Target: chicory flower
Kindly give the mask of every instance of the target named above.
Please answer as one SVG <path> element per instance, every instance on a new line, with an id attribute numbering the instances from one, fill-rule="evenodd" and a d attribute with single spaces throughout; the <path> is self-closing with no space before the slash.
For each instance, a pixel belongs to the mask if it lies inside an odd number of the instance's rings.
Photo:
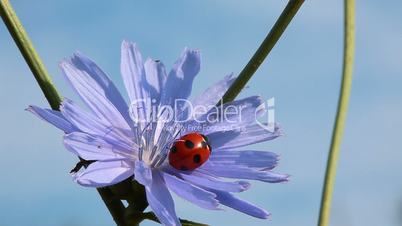
<path id="1" fill-rule="evenodd" d="M 217 210 L 223 205 L 258 218 L 267 219 L 270 213 L 233 195 L 246 190 L 251 186 L 248 180 L 256 180 L 270 183 L 287 182 L 288 175 L 272 172 L 278 161 L 278 155 L 271 152 L 252 150 L 245 148 L 249 145 L 274 139 L 282 134 L 277 126 L 270 130 L 256 122 L 256 118 L 266 112 L 261 97 L 253 96 L 241 99 L 215 107 L 234 80 L 234 76 L 227 76 L 209 88 L 197 98 L 189 100 L 193 82 L 200 69 L 200 53 L 196 50 L 185 49 L 169 73 L 165 72 L 165 67 L 162 62 L 148 59 L 144 63 L 135 43 L 123 41 L 121 52 L 121 73 L 130 101 L 129 105 L 107 75 L 91 60 L 78 52 L 73 57 L 60 63 L 61 71 L 88 109 L 82 108 L 71 100 L 65 98 L 60 107 L 60 112 L 31 105 L 28 110 L 65 132 L 63 139 L 65 147 L 71 152 L 81 158 L 93 162 L 86 168 L 72 173 L 74 181 L 83 186 L 100 187 L 116 184 L 130 177 L 145 186 L 147 199 L 151 208 L 163 225 L 180 225 L 170 191 L 202 208 Z M 208 141 L 212 151 L 208 160 L 198 168 L 191 170 L 176 169 L 169 164 L 168 155 L 173 143 L 183 135 L 191 132 L 203 134 Z M 230 109 L 241 109 L 242 115 L 230 113 L 222 117 L 223 112 L 231 112 Z M 194 108 L 188 106 L 202 106 L 202 111 L 194 112 Z"/>

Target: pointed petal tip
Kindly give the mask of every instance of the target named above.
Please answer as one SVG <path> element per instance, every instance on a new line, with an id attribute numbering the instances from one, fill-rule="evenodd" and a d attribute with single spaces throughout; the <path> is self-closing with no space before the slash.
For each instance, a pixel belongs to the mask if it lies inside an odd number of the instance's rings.
<path id="1" fill-rule="evenodd" d="M 260 208 L 259 209 L 258 214 L 257 212 L 254 216 L 253 214 L 253 217 L 264 220 L 272 220 L 271 218 L 272 214 L 264 209 Z"/>
<path id="2" fill-rule="evenodd" d="M 247 190 L 251 188 L 251 183 L 250 183 L 246 181 L 239 181 L 238 183 L 242 186 L 242 190 L 240 192 L 246 191 Z"/>
<path id="3" fill-rule="evenodd" d="M 283 174 L 275 181 L 270 182 L 273 183 L 280 183 L 284 184 L 289 182 L 290 176 L 289 174 Z"/>
<path id="4" fill-rule="evenodd" d="M 72 62 L 76 61 L 76 60 L 81 58 L 85 59 L 89 59 L 86 55 L 81 52 L 77 50 L 77 52 L 76 50 L 70 58 L 70 62 Z"/>
<path id="5" fill-rule="evenodd" d="M 288 135 L 280 128 L 278 128 L 278 132 L 277 133 L 279 137 L 286 136 Z"/>
<path id="6" fill-rule="evenodd" d="M 192 49 L 185 47 L 184 52 L 186 54 L 191 55 L 195 57 L 199 58 L 201 53 L 200 49 Z"/>
<path id="7" fill-rule="evenodd" d="M 71 69 L 75 67 L 74 66 L 72 62 L 72 57 L 70 58 L 65 58 L 60 61 L 59 60 L 58 66 L 61 71 L 63 76 L 68 80 L 67 74 L 69 70 L 73 70 Z"/>
<path id="8" fill-rule="evenodd" d="M 265 215 L 262 216 L 261 219 L 271 220 L 271 218 L 272 214 L 266 211 L 265 210 Z"/>
<path id="9" fill-rule="evenodd" d="M 214 198 L 215 200 L 214 201 L 208 208 L 207 207 L 203 207 L 205 208 L 211 210 L 215 210 L 219 211 L 224 210 L 224 209 L 220 207 L 220 205 L 219 201 L 215 199 L 217 197 L 216 196 L 215 194 L 213 195 L 215 196 Z"/>
<path id="10" fill-rule="evenodd" d="M 223 80 L 224 80 L 226 84 L 232 84 L 235 80 L 237 77 L 236 75 L 235 77 L 233 72 L 231 72 L 231 73 L 224 76 Z"/>
<path id="11" fill-rule="evenodd" d="M 163 65 L 162 61 L 157 59 L 158 60 L 153 59 L 149 57 L 145 60 L 144 66 L 145 64 L 145 68 L 147 65 L 158 66 L 162 64 Z"/>
<path id="12" fill-rule="evenodd" d="M 64 58 L 58 62 L 58 65 L 62 70 L 64 66 L 65 67 L 68 63 L 69 65 L 69 60 L 66 58 Z"/>
<path id="13" fill-rule="evenodd" d="M 235 77 L 234 74 L 234 72 L 232 72 L 224 77 L 228 78 L 232 78 Z"/>
<path id="14" fill-rule="evenodd" d="M 290 181 L 291 175 L 287 174 L 285 174 L 284 176 L 284 180 L 280 183 L 288 183 Z"/>
<path id="15" fill-rule="evenodd" d="M 183 50 L 182 53 L 182 57 L 186 56 L 188 57 L 190 56 L 195 57 L 199 59 L 200 57 L 201 52 L 200 49 L 192 49 L 186 46 Z"/>
<path id="16" fill-rule="evenodd" d="M 210 210 L 219 211 L 226 211 L 224 208 L 223 209 L 218 201 L 215 208 L 211 208 Z"/>
<path id="17" fill-rule="evenodd" d="M 34 107 L 36 106 L 32 105 L 30 105 L 23 110 L 28 111 L 30 111 L 28 112 L 34 113 Z"/>
<path id="18" fill-rule="evenodd" d="M 221 203 L 221 204 L 238 211 L 246 214 L 253 217 L 261 219 L 267 219 L 270 217 L 270 213 L 263 209 L 251 203 L 236 197 L 232 194 L 227 192 L 213 191 L 218 194 L 218 199 Z"/>
<path id="19" fill-rule="evenodd" d="M 257 213 L 254 215 L 253 216 L 260 219 L 267 220 L 271 220 L 271 213 L 267 211 L 264 209 L 262 209 L 260 208 L 258 213 Z"/>
<path id="20" fill-rule="evenodd" d="M 121 47 L 124 48 L 130 48 L 130 47 L 134 48 L 138 48 L 138 46 L 136 42 L 133 42 L 126 39 L 125 38 L 122 42 Z"/>
<path id="21" fill-rule="evenodd" d="M 38 112 L 38 111 L 43 110 L 42 108 L 34 105 L 29 105 L 29 106 L 24 109 L 24 110 L 29 112 L 39 117 L 41 117 Z"/>
<path id="22" fill-rule="evenodd" d="M 266 181 L 264 182 L 271 183 L 285 184 L 288 183 L 290 181 L 290 177 L 292 177 L 288 174 L 278 174 L 278 177 L 274 180 Z"/>

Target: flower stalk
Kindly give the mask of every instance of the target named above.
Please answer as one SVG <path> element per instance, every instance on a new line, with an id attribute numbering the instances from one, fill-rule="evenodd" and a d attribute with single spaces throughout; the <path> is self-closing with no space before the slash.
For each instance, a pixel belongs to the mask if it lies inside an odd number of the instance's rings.
<path id="1" fill-rule="evenodd" d="M 19 49 L 39 85 L 49 104 L 53 110 L 58 110 L 62 99 L 52 81 L 50 76 L 40 58 L 15 12 L 13 8 L 8 0 L 0 0 L 0 14 L 12 37 Z M 114 219 L 117 225 L 121 226 L 124 225 L 124 205 L 119 199 L 115 199 L 109 188 L 98 188 L 98 192 Z"/>
<path id="2" fill-rule="evenodd" d="M 61 100 L 61 98 L 54 85 L 47 71 L 38 54 L 35 50 L 26 32 L 18 18 L 9 1 L 7 0 L 0 0 L 0 14 L 3 20 L 16 44 L 38 83 L 50 105 L 54 110 L 58 110 Z"/>
<path id="3" fill-rule="evenodd" d="M 234 100 L 257 70 L 271 51 L 285 30 L 304 2 L 304 0 L 289 0 L 287 5 L 262 43 L 245 67 L 240 73 L 237 78 L 223 96 L 222 100 L 223 104 Z"/>
<path id="4" fill-rule="evenodd" d="M 144 214 L 143 212 L 139 218 L 142 220 L 146 220 L 144 219 L 150 220 L 155 222 L 160 223 L 158 219 L 154 213 L 152 212 L 145 212 Z M 210 225 L 195 222 L 183 219 L 180 219 L 180 224 L 181 222 L 182 226 L 208 226 Z"/>
<path id="5" fill-rule="evenodd" d="M 330 210 L 334 185 L 336 174 L 337 163 L 338 161 L 340 149 L 345 123 L 351 89 L 353 64 L 354 59 L 355 39 L 355 0 L 344 0 L 344 47 L 342 81 L 336 118 L 334 126 L 328 159 L 321 202 L 321 205 L 318 226 L 328 226 L 330 218 Z"/>

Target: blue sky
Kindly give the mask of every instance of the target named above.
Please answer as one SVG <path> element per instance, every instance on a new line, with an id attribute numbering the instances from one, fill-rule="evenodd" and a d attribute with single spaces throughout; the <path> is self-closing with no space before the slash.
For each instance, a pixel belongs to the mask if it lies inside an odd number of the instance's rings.
<path id="1" fill-rule="evenodd" d="M 280 13 L 287 1 L 194 0 L 148 1 L 83 1 L 31 1 L 13 0 L 13 4 L 62 95 L 77 99 L 62 77 L 57 67 L 59 61 L 78 50 L 93 58 L 112 78 L 119 87 L 123 88 L 119 73 L 120 42 L 125 39 L 137 42 L 144 55 L 163 61 L 170 66 L 185 46 L 202 50 L 202 68 L 193 88 L 195 95 L 231 71 L 236 74 L 242 69 Z M 341 73 L 343 8 L 342 1 L 312 0 L 306 2 L 269 57 L 255 75 L 242 95 L 259 94 L 266 98 L 275 97 L 276 119 L 283 125 L 286 136 L 274 141 L 255 146 L 262 149 L 281 153 L 281 163 L 277 170 L 293 175 L 288 184 L 269 184 L 255 183 L 252 189 L 241 196 L 266 208 L 273 214 L 270 221 L 257 220 L 231 210 L 214 212 L 202 210 L 178 199 L 177 210 L 181 217 L 215 225 L 263 225 L 282 226 L 289 225 L 310 226 L 316 223 L 325 164 L 335 113 Z M 356 226 L 361 225 L 401 225 L 402 181 L 400 177 L 402 170 L 402 92 L 400 87 L 402 83 L 402 18 L 400 1 L 365 1 L 357 0 L 356 60 L 352 95 L 334 195 L 332 225 Z M 68 172 L 77 160 L 62 145 L 60 132 L 23 110 L 30 104 L 47 106 L 46 102 L 5 27 L 0 24 L 0 101 L 2 105 L 0 138 L 0 171 L 1 185 L 0 194 L 0 226 L 34 225 L 57 226 L 111 225 L 112 221 L 95 190 L 80 187 L 72 182 Z"/>

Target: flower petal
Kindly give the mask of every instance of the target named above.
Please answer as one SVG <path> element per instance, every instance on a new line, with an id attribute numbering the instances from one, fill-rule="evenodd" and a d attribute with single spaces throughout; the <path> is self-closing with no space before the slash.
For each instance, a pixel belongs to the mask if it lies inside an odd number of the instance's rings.
<path id="1" fill-rule="evenodd" d="M 190 202 L 203 208 L 214 210 L 218 210 L 219 202 L 215 199 L 216 195 L 212 193 L 201 188 L 195 186 L 187 182 L 176 177 L 166 173 L 162 173 L 163 177 L 168 188 L 179 196 L 189 201 Z"/>
<path id="2" fill-rule="evenodd" d="M 128 41 L 123 41 L 121 47 L 121 72 L 122 76 L 130 101 L 130 109 L 131 113 L 135 115 L 133 121 L 143 121 L 147 117 L 146 111 L 146 107 L 145 102 L 148 101 L 149 96 L 147 94 L 144 89 L 144 80 L 145 74 L 144 67 L 141 55 L 138 49 L 136 44 Z"/>
<path id="3" fill-rule="evenodd" d="M 167 79 L 165 88 L 162 92 L 161 101 L 162 105 L 169 105 L 173 106 L 175 100 L 180 99 L 187 99 L 191 93 L 193 80 L 198 73 L 200 69 L 200 52 L 197 50 L 192 50 L 185 48 L 179 59 L 176 62 L 169 74 Z"/>
<path id="4" fill-rule="evenodd" d="M 135 164 L 134 170 L 134 174 L 135 180 L 136 180 L 140 183 L 145 186 L 150 186 L 152 182 L 152 171 L 151 169 L 145 162 L 141 161 L 136 161 Z"/>
<path id="5" fill-rule="evenodd" d="M 230 131 L 220 131 L 208 134 L 207 136 L 210 141 L 210 144 L 213 150 L 224 149 L 231 149 L 245 146 L 262 142 L 274 139 L 282 135 L 282 132 L 278 126 L 275 127 L 274 131 L 267 130 L 266 128 L 258 124 L 252 124 L 247 126 L 240 130 Z"/>
<path id="6" fill-rule="evenodd" d="M 149 94 L 152 99 L 154 105 L 158 105 L 160 101 L 162 91 L 165 86 L 166 80 L 167 80 L 167 76 L 164 64 L 162 62 L 153 60 L 152 59 L 148 59 L 145 63 L 144 67 L 146 76 L 145 77 L 144 88 Z"/>
<path id="7" fill-rule="evenodd" d="M 124 180 L 133 175 L 133 169 L 131 166 L 132 164 L 122 160 L 117 160 L 115 161 L 97 161 L 91 164 L 84 170 L 73 174 L 74 181 L 83 186 L 90 187 L 100 187 L 112 185 L 120 182 Z"/>
<path id="8" fill-rule="evenodd" d="M 162 177 L 159 172 L 153 171 L 152 179 L 152 183 L 150 186 L 146 186 L 146 193 L 147 199 L 151 208 L 161 223 L 166 226 L 180 226 L 181 224 L 176 214 L 175 209 L 174 202 L 164 182 Z"/>
<path id="9" fill-rule="evenodd" d="M 221 204 L 229 207 L 254 217 L 263 219 L 267 219 L 270 215 L 268 212 L 250 203 L 238 198 L 231 194 L 227 192 L 212 190 L 217 196 L 217 198 Z"/>
<path id="10" fill-rule="evenodd" d="M 207 127 L 212 128 L 212 130 L 203 132 L 207 134 L 211 132 L 244 129 L 251 123 L 255 123 L 258 118 L 266 112 L 265 105 L 263 100 L 261 96 L 251 96 L 245 98 L 233 101 L 217 107 L 212 108 L 208 113 L 198 118 L 198 121 L 203 123 Z M 219 115 L 219 117 L 216 116 Z"/>
<path id="11" fill-rule="evenodd" d="M 67 120 L 65 118 L 62 114 L 58 111 L 47 109 L 43 109 L 39 107 L 31 105 L 26 109 L 30 112 L 34 114 L 43 120 L 48 122 L 66 133 L 70 133 L 79 130 Z"/>
<path id="12" fill-rule="evenodd" d="M 261 96 L 251 96 L 249 97 L 233 101 L 220 106 L 215 106 L 216 102 L 207 113 L 205 107 L 201 108 L 194 104 L 192 107 L 194 120 L 189 121 L 185 127 L 194 130 L 202 133 L 207 135 L 212 133 L 232 131 L 237 132 L 240 130 L 246 130 L 249 125 L 258 122 L 257 119 L 266 113 L 266 110 L 264 102 Z"/>
<path id="13" fill-rule="evenodd" d="M 64 136 L 64 144 L 67 149 L 76 155 L 86 160 L 116 160 L 120 159 L 121 160 L 126 158 L 130 159 L 134 155 L 130 153 L 130 149 L 120 150 L 118 146 L 111 144 L 100 138 L 87 134 L 79 132 L 73 132 Z"/>
<path id="14" fill-rule="evenodd" d="M 203 93 L 193 100 L 191 101 L 194 107 L 195 106 L 215 106 L 221 99 L 227 90 L 229 88 L 236 78 L 232 74 L 230 75 L 224 77 L 224 78 L 208 88 Z"/>
<path id="15" fill-rule="evenodd" d="M 206 174 L 211 174 L 215 176 L 222 177 L 230 178 L 241 179 L 257 180 L 270 183 L 277 183 L 287 181 L 289 176 L 285 174 L 281 174 L 268 171 L 263 171 L 241 166 L 232 165 L 218 164 L 208 161 L 197 170 Z"/>
<path id="16" fill-rule="evenodd" d="M 62 103 L 60 108 L 61 112 L 66 119 L 83 132 L 94 135 L 111 142 L 124 145 L 123 147 L 134 145 L 129 136 L 129 132 L 123 130 L 119 128 L 114 127 L 107 122 L 101 121 L 92 115 L 84 111 L 72 101 L 65 98 Z"/>
<path id="17" fill-rule="evenodd" d="M 262 151 L 246 150 L 242 151 L 226 150 L 220 150 L 218 151 L 213 151 L 209 159 L 209 160 L 215 164 L 228 165 L 232 165 L 241 166 L 259 169 L 269 170 L 274 168 L 277 164 L 279 159 L 278 155 L 272 152 Z"/>
<path id="18" fill-rule="evenodd" d="M 243 181 L 236 181 L 232 182 L 226 181 L 222 181 L 215 177 L 205 174 L 201 173 L 196 170 L 195 170 L 190 173 L 177 173 L 178 176 L 191 183 L 205 188 L 225 191 L 230 192 L 241 192 L 246 190 L 251 186 L 249 182 Z"/>
<path id="19" fill-rule="evenodd" d="M 128 113 L 128 108 L 119 92 L 109 79 L 94 62 L 80 54 L 75 54 L 70 61 L 65 60 L 60 63 L 60 67 L 64 75 L 81 98 L 94 114 L 102 120 L 110 123 L 111 125 L 129 130 L 130 128 L 129 123 L 130 121 Z"/>

